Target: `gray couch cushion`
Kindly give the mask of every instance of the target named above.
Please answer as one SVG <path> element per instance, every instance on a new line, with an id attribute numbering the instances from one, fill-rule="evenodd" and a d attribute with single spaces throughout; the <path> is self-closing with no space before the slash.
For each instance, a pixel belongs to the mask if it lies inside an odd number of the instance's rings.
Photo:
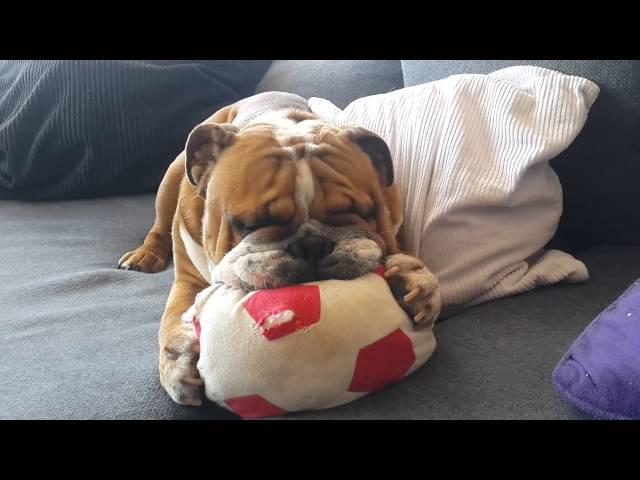
<path id="1" fill-rule="evenodd" d="M 139 243 L 153 221 L 153 195 L 80 201 L 41 203 L 0 202 L 0 266 L 0 348 L 4 355 L 0 367 L 0 419 L 159 419 L 233 418 L 230 413 L 211 405 L 199 409 L 175 405 L 159 386 L 157 368 L 157 329 L 173 276 L 171 269 L 155 275 L 114 269 L 118 256 Z M 584 285 L 553 287 L 475 308 L 446 320 L 435 327 L 439 345 L 432 360 L 408 379 L 347 406 L 332 410 L 294 415 L 290 418 L 576 418 L 576 414 L 553 395 L 550 378 L 552 368 L 585 325 L 638 275 L 640 247 L 597 249 L 580 256 L 591 268 L 592 280 Z"/>
<path id="2" fill-rule="evenodd" d="M 637 207 L 637 184 L 640 177 L 640 134 L 640 61 L 606 60 L 454 60 L 421 61 L 407 60 L 401 62 L 406 86 L 419 84 L 462 73 L 487 73 L 512 65 L 532 64 L 591 79 L 600 86 L 601 92 L 592 109 L 585 128 L 570 148 L 551 162 L 562 182 L 564 193 L 564 214 L 552 246 L 573 251 L 600 243 L 617 243 L 640 244 L 640 211 Z"/>
<path id="3" fill-rule="evenodd" d="M 159 384 L 157 369 L 157 337 L 158 325 L 173 277 L 172 270 L 153 275 L 115 270 L 118 257 L 139 242 L 153 221 L 153 195 L 122 198 L 48 203 L 0 202 L 0 222 L 3 226 L 0 239 L 0 346 L 4 356 L 0 366 L 0 419 L 57 419 L 224 418 L 232 416 L 221 409 L 212 408 L 200 411 L 175 405 L 164 393 Z"/>
<path id="4" fill-rule="evenodd" d="M 257 87 L 257 92 L 274 91 L 284 91 L 297 94 L 307 98 L 315 96 L 327 99 L 342 108 L 359 97 L 386 92 L 404 87 L 400 60 L 280 60 L 274 61 L 262 80 Z"/>

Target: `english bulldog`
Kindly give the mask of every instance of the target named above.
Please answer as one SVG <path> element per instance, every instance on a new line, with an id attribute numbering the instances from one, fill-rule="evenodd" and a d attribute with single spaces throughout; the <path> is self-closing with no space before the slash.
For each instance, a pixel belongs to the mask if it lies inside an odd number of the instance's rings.
<path id="1" fill-rule="evenodd" d="M 399 193 L 394 181 L 392 160 L 388 146 L 379 136 L 358 126 L 336 126 L 325 122 L 311 112 L 305 99 L 296 95 L 279 92 L 269 92 L 253 96 L 221 109 L 191 131 L 184 150 L 171 164 L 157 192 L 155 222 L 141 246 L 120 257 L 118 268 L 146 272 L 159 272 L 166 267 L 169 256 L 173 252 L 175 276 L 159 329 L 159 367 L 161 384 L 176 403 L 196 406 L 201 405 L 200 388 L 202 382 L 197 371 L 198 345 L 192 325 L 182 321 L 181 316 L 192 305 L 197 294 L 213 282 L 222 281 L 249 291 L 323 279 L 352 279 L 371 271 L 382 262 L 386 268 L 386 276 L 396 300 L 413 319 L 416 326 L 432 324 L 440 313 L 441 303 L 437 279 L 419 259 L 400 250 L 398 236 L 402 219 Z"/>

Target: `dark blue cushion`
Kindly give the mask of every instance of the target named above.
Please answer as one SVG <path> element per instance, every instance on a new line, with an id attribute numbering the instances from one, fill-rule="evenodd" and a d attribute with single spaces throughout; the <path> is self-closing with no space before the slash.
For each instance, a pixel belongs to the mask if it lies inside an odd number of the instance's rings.
<path id="1" fill-rule="evenodd" d="M 157 187 L 168 165 L 183 148 L 188 132 L 197 124 L 220 108 L 251 94 L 271 61 L 67 61 L 40 60 L 36 61 L 0 61 L 0 199 L 47 200 L 149 192 Z"/>

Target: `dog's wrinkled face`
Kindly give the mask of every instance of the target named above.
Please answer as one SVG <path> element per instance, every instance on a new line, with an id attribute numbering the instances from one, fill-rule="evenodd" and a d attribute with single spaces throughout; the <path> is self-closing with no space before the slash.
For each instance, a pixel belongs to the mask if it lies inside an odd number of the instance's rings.
<path id="1" fill-rule="evenodd" d="M 400 219 L 389 210 L 389 199 L 394 193 L 392 165 L 388 148 L 380 138 L 361 128 L 332 126 L 315 120 L 281 124 L 255 124 L 240 130 L 229 124 L 205 124 L 196 128 L 189 137 L 186 152 L 187 176 L 204 198 L 203 245 L 211 266 L 212 280 L 251 290 L 324 279 L 351 279 L 372 271 L 379 264 L 381 257 L 396 250 L 395 238 Z"/>

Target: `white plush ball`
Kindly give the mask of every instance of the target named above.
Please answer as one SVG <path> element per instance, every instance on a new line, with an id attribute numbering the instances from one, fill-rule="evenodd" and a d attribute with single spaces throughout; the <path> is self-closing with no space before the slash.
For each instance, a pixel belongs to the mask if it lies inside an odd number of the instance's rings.
<path id="1" fill-rule="evenodd" d="M 244 418 L 272 416 L 295 411 L 327 408 L 350 402 L 410 374 L 427 361 L 437 345 L 431 327 L 416 329 L 407 315 L 397 304 L 382 274 L 378 271 L 350 281 L 330 280 L 248 293 L 222 284 L 217 284 L 203 291 L 184 318 L 194 322 L 200 337 L 200 356 L 197 366 L 205 385 L 205 395 L 212 401 Z"/>

